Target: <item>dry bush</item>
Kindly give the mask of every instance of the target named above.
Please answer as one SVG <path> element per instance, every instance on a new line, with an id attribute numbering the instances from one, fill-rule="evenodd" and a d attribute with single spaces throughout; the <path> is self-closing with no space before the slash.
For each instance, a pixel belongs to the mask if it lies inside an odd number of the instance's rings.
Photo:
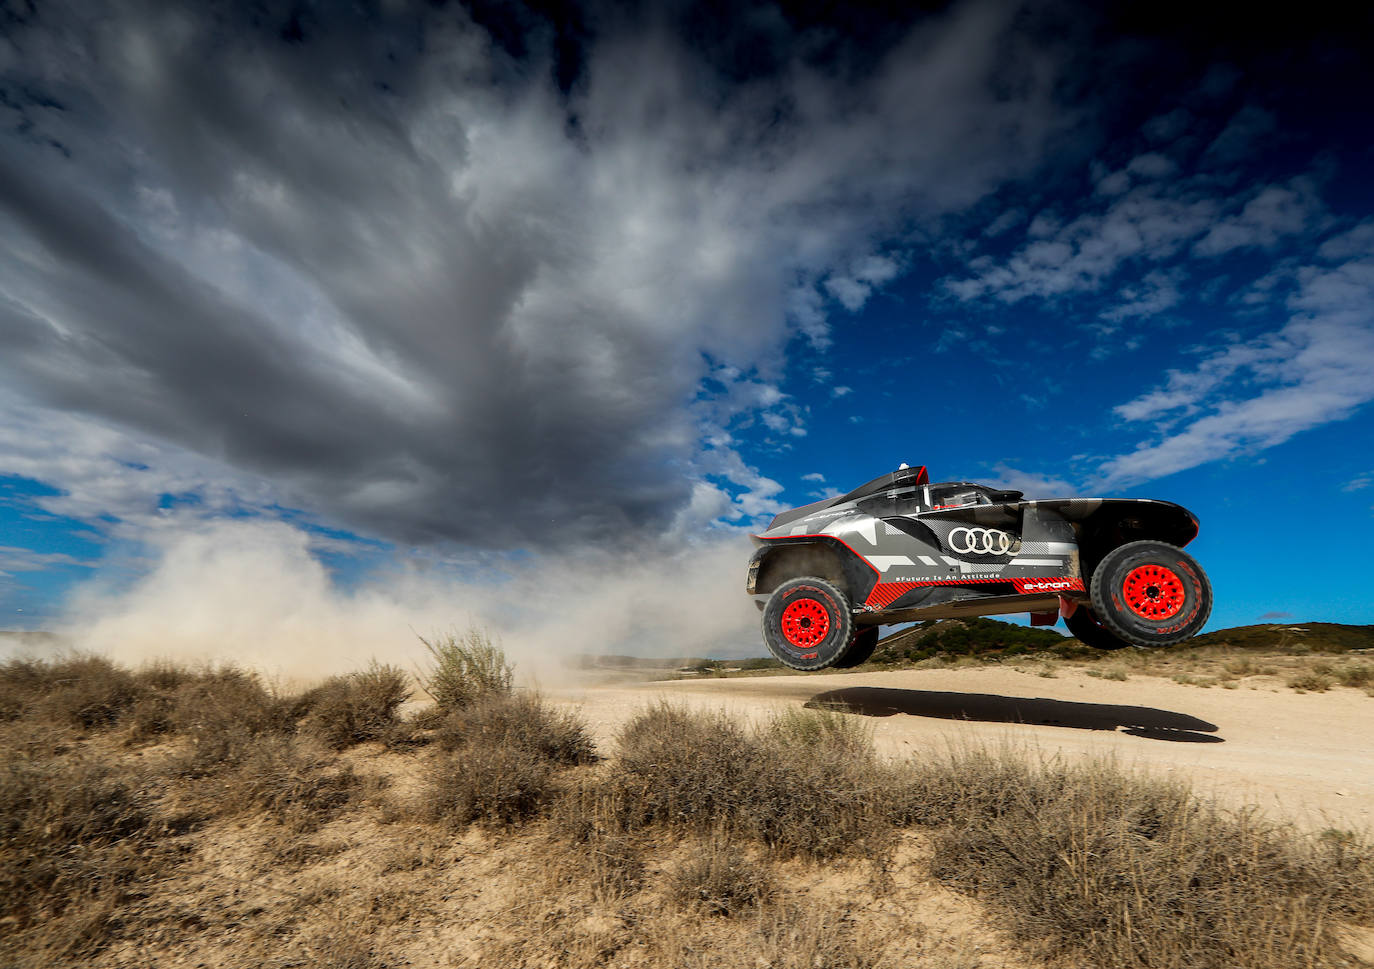
<path id="1" fill-rule="evenodd" d="M 348 766 L 338 767 L 331 760 L 307 749 L 289 737 L 259 734 L 248 735 L 236 754 L 234 770 L 221 772 L 213 785 L 203 790 L 215 812 L 223 814 L 262 813 L 297 832 L 308 832 L 334 818 L 362 792 L 363 782 Z"/>
<path id="2" fill-rule="evenodd" d="M 444 752 L 435 758 L 430 777 L 431 816 L 456 827 L 475 822 L 490 826 L 510 826 L 535 818 L 555 795 L 555 767 L 591 762 L 596 754 L 585 727 L 573 714 L 553 710 L 536 694 L 489 695 L 464 708 L 451 710 L 437 732 L 437 741 Z"/>
<path id="3" fill-rule="evenodd" d="M 449 711 L 436 730 L 435 740 L 443 749 L 452 751 L 465 745 L 522 747 L 555 764 L 566 765 L 589 763 L 596 758 L 595 747 L 583 723 L 573 713 L 553 709 L 537 694 L 521 693 L 504 696 L 489 696 L 465 709 Z"/>
<path id="4" fill-rule="evenodd" d="M 1287 681 L 1288 687 L 1301 692 L 1326 692 L 1333 684 L 1332 679 L 1326 674 L 1312 670 L 1298 674 Z"/>
<path id="5" fill-rule="evenodd" d="M 1246 814 L 1227 814 L 1197 801 L 1182 785 L 1133 775 L 1108 764 L 1034 764 L 1010 754 L 963 753 L 916 767 L 902 804 L 909 820 L 942 826 L 936 835 L 935 870 L 940 878 L 974 893 L 1005 913 L 1014 932 L 1101 965 L 1158 969 L 1317 966 L 1337 963 L 1333 930 L 1342 918 L 1366 919 L 1374 914 L 1374 857 L 1364 845 L 1313 839 Z"/>
<path id="6" fill-rule="evenodd" d="M 735 969 L 740 966 L 765 966 L 769 969 L 881 969 L 895 964 L 885 956 L 882 941 L 859 934 L 853 921 L 844 910 L 820 909 L 801 900 L 788 899 L 763 906 L 754 914 L 747 934 L 735 944 L 724 947 L 701 944 L 692 934 L 678 941 L 675 950 L 665 954 L 664 964 L 680 969 Z"/>
<path id="7" fill-rule="evenodd" d="M 333 749 L 340 750 L 363 742 L 386 739 L 394 732 L 398 724 L 397 711 L 411 694 L 408 674 L 396 667 L 374 663 L 365 670 L 331 678 L 302 697 L 299 704 L 307 710 L 300 724 L 303 731 L 317 738 Z"/>
<path id="8" fill-rule="evenodd" d="M 700 910 L 708 915 L 730 917 L 774 899 L 777 891 L 771 872 L 753 859 L 725 834 L 717 832 L 671 873 L 669 880 L 669 895 L 680 905 Z"/>
<path id="9" fill-rule="evenodd" d="M 490 746 L 470 744 L 436 757 L 429 779 L 429 812 L 433 820 L 455 827 L 476 823 L 491 827 L 509 827 L 532 819 L 540 813 L 554 793 L 553 766 L 536 752 L 517 744 Z"/>
<path id="10" fill-rule="evenodd" d="M 647 870 L 645 856 L 649 849 L 644 838 L 617 825 L 622 814 L 612 806 L 598 803 L 605 790 L 596 778 L 584 774 L 574 780 L 552 806 L 550 830 L 553 841 L 546 854 L 553 862 L 549 872 L 561 883 L 585 888 L 594 902 L 615 906 L 644 887 Z"/>
<path id="11" fill-rule="evenodd" d="M 1374 666 L 1364 665 L 1351 665 L 1335 670 L 1334 674 L 1337 680 L 1341 685 L 1354 688 L 1366 687 L 1374 684 Z"/>
<path id="12" fill-rule="evenodd" d="M 784 746 L 815 747 L 826 750 L 849 751 L 862 758 L 871 755 L 872 730 L 863 718 L 851 715 L 836 706 L 818 706 L 805 708 L 787 707 L 773 715 L 764 728 L 763 733 L 766 739 Z"/>
<path id="13" fill-rule="evenodd" d="M 203 672 L 176 689 L 170 729 L 187 737 L 188 744 L 176 764 L 180 772 L 189 776 L 204 776 L 235 768 L 252 755 L 264 738 L 289 736 L 294 733 L 298 716 L 303 712 L 299 698 L 279 697 L 266 688 L 255 674 L 231 666 Z"/>
<path id="14" fill-rule="evenodd" d="M 10 759 L 0 767 L 0 915 L 8 925 L 0 935 L 0 963 L 6 951 L 24 951 L 39 964 L 51 964 L 61 957 L 87 955 L 104 945 L 113 930 L 113 914 L 132 882 L 164 873 L 172 865 L 173 849 L 160 839 L 165 828 L 137 783 L 111 768 L 83 760 L 37 764 Z"/>
<path id="15" fill-rule="evenodd" d="M 816 911 L 810 906 L 794 902 L 777 906 L 761 914 L 757 945 L 758 959 L 772 969 L 880 969 L 885 963 L 881 947 L 858 936 L 852 922 L 840 911 Z"/>
<path id="16" fill-rule="evenodd" d="M 597 803 L 618 813 L 618 818 L 602 821 L 630 831 L 658 824 L 707 831 L 719 827 L 731 835 L 757 840 L 784 853 L 818 858 L 847 853 L 881 854 L 891 833 L 879 805 L 887 784 L 887 771 L 876 762 L 859 727 L 839 726 L 847 719 L 833 712 L 791 714 L 750 735 L 724 715 L 695 713 L 661 704 L 631 721 L 620 734 L 617 770 L 606 775 Z"/>
<path id="17" fill-rule="evenodd" d="M 143 689 L 133 674 L 101 657 L 90 655 L 75 655 L 54 661 L 12 660 L 0 668 L 0 693 L 6 698 L 0 705 L 6 719 L 30 717 L 82 729 L 98 729 L 113 726 L 142 695 Z"/>
<path id="18" fill-rule="evenodd" d="M 199 671 L 166 658 L 147 662 L 134 674 L 136 679 L 141 685 L 158 691 L 171 692 L 186 683 L 191 682 L 203 675 L 205 671 Z"/>
<path id="19" fill-rule="evenodd" d="M 420 638 L 433 660 L 433 665 L 422 677 L 422 688 L 442 707 L 460 709 L 487 697 L 509 695 L 513 681 L 513 668 L 499 645 L 485 629 L 471 627 L 461 635 L 451 632 L 430 639 Z"/>

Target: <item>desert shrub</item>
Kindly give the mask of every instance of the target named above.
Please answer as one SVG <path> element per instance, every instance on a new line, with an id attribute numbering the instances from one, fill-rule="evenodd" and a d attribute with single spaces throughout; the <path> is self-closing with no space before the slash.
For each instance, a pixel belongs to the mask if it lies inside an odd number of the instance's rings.
<path id="1" fill-rule="evenodd" d="M 460 709 L 488 696 L 510 694 L 513 680 L 513 668 L 506 658 L 503 650 L 484 629 L 472 627 L 460 635 L 451 632 L 431 639 L 420 637 L 433 661 L 431 668 L 422 677 L 422 688 L 442 707 Z"/>
<path id="2" fill-rule="evenodd" d="M 595 750 L 583 724 L 573 714 L 553 710 L 536 694 L 491 695 L 467 707 L 451 711 L 436 733 L 442 752 L 436 759 L 430 775 L 430 794 L 433 817 L 456 827 L 475 822 L 491 826 L 512 826 L 539 815 L 555 794 L 555 767 L 593 761 Z"/>
<path id="3" fill-rule="evenodd" d="M 802 709 L 789 706 L 773 715 L 762 730 L 762 735 L 769 741 L 785 746 L 809 747 L 814 745 L 823 750 L 849 750 L 860 756 L 867 756 L 872 744 L 872 731 L 862 718 L 847 714 L 835 707 L 819 706 Z"/>
<path id="4" fill-rule="evenodd" d="M 33 661 L 8 664 L 6 683 L 23 701 L 22 708 L 39 718 L 81 729 L 98 729 L 113 726 L 144 692 L 133 674 L 100 656 L 76 655 L 52 662 Z"/>
<path id="5" fill-rule="evenodd" d="M 297 831 L 309 831 L 332 819 L 360 793 L 363 782 L 349 767 L 336 767 L 332 761 L 302 746 L 288 736 L 259 734 L 243 742 L 236 752 L 233 771 L 222 773 L 208 793 L 215 811 L 225 814 L 260 812 Z"/>
<path id="6" fill-rule="evenodd" d="M 131 743 L 144 743 L 174 732 L 176 724 L 176 698 L 172 694 L 158 690 L 149 692 L 135 701 L 125 717 L 130 727 L 129 739 Z"/>
<path id="7" fill-rule="evenodd" d="M 530 820 L 540 813 L 554 793 L 553 768 L 549 761 L 528 748 L 517 744 L 482 745 L 468 744 L 437 757 L 429 779 L 428 803 L 431 819 L 456 828 L 476 822 L 489 827 L 508 827 Z"/>
<path id="8" fill-rule="evenodd" d="M 436 730 L 436 740 L 443 749 L 452 751 L 469 744 L 484 746 L 519 746 L 546 760 L 561 765 L 588 763 L 595 759 L 595 747 L 583 723 L 573 713 L 553 709 L 536 693 L 490 696 L 464 709 L 450 711 Z"/>
<path id="9" fill-rule="evenodd" d="M 168 659 L 149 661 L 134 674 L 136 681 L 149 688 L 164 692 L 171 692 L 186 683 L 194 681 L 203 673 Z"/>
<path id="10" fill-rule="evenodd" d="M 172 849 L 159 839 L 163 826 L 138 783 L 106 766 L 83 760 L 37 763 L 11 758 L 0 764 L 0 918 L 7 924 L 0 936 L 0 963 L 8 964 L 4 953 L 13 945 L 49 964 L 64 955 L 85 954 L 100 948 L 110 935 L 109 920 L 127 885 L 168 868 Z"/>
<path id="11" fill-rule="evenodd" d="M 1290 688 L 1303 692 L 1325 692 L 1333 685 L 1330 676 L 1314 671 L 1308 671 L 1290 678 L 1286 683 Z"/>
<path id="12" fill-rule="evenodd" d="M 876 969 L 891 963 L 884 957 L 882 945 L 857 936 L 853 921 L 844 910 L 816 910 L 814 906 L 791 900 L 778 904 L 768 905 L 760 912 L 749 947 L 757 956 L 758 964 L 777 969 Z M 710 961 L 696 965 L 722 966 L 722 962 Z M 684 969 L 696 969 L 689 962 Z"/>
<path id="13" fill-rule="evenodd" d="M 188 742 L 176 765 L 187 776 L 203 776 L 236 767 L 252 755 L 264 738 L 287 736 L 295 732 L 297 718 L 305 711 L 300 698 L 278 696 L 264 686 L 256 674 L 230 666 L 203 671 L 175 691 L 170 729 L 186 736 Z"/>
<path id="14" fill-rule="evenodd" d="M 1337 680 L 1341 685 L 1355 688 L 1366 687 L 1374 684 L 1374 666 L 1362 665 L 1351 665 L 1336 670 L 1335 675 Z"/>
<path id="15" fill-rule="evenodd" d="M 334 749 L 342 749 L 362 742 L 385 739 L 398 723 L 397 710 L 410 696 L 409 677 L 402 669 L 373 662 L 366 670 L 332 678 L 308 693 L 301 700 L 301 706 L 307 710 L 301 722 L 302 729 Z"/>
<path id="16" fill-rule="evenodd" d="M 1088 964 L 1130 967 L 1224 967 L 1322 965 L 1331 963 L 1333 926 L 1343 917 L 1366 918 L 1374 911 L 1374 860 L 1365 847 L 1314 839 L 1243 814 L 1227 814 L 1196 800 L 1182 785 L 1136 775 L 1107 764 L 1069 766 L 1060 762 L 1038 765 L 1012 755 L 966 752 L 915 767 L 904 804 L 909 820 L 938 825 L 933 866 L 937 876 L 978 895 L 1009 916 L 1013 929 L 1024 938 L 1047 940 L 1051 947 L 1075 953 Z"/>
<path id="17" fill-rule="evenodd" d="M 774 722 L 751 735 L 722 714 L 693 713 L 662 704 L 633 719 L 620 734 L 617 770 L 608 776 L 600 803 L 620 813 L 614 823 L 631 830 L 652 825 L 668 825 L 706 831 L 718 826 L 732 835 L 758 840 L 784 854 L 817 857 L 856 852 L 873 854 L 881 851 L 890 832 L 879 806 L 887 782 L 886 771 L 874 758 L 870 747 L 860 745 L 854 728 L 838 726 L 840 714 L 802 712 Z"/>
<path id="18" fill-rule="evenodd" d="M 683 863 L 673 870 L 669 878 L 669 894 L 679 905 L 700 910 L 708 915 L 730 917 L 770 900 L 776 895 L 776 886 L 769 870 L 755 861 L 724 833 L 715 833 Z"/>

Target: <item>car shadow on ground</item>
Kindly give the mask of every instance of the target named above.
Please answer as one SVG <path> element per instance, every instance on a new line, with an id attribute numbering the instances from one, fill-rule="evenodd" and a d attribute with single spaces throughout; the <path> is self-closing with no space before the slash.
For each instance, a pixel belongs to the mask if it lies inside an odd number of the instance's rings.
<path id="1" fill-rule="evenodd" d="M 1077 702 L 1045 698 L 1027 698 L 985 694 L 870 687 L 852 687 L 818 693 L 804 705 L 809 708 L 830 708 L 867 716 L 886 717 L 899 714 L 946 719 L 1055 726 L 1089 730 L 1123 730 L 1128 735 L 1175 742 L 1220 743 L 1225 739 L 1214 735 L 1219 726 L 1186 714 L 1147 707 Z"/>

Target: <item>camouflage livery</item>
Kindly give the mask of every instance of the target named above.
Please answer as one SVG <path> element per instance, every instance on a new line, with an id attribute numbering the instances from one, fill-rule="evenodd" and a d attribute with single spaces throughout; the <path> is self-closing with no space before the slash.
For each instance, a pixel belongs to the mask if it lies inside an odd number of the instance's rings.
<path id="1" fill-rule="evenodd" d="M 1099 648 L 1166 645 L 1197 633 L 1210 611 L 1210 589 L 1199 566 L 1179 549 L 1196 537 L 1199 522 L 1188 510 L 1170 502 L 1142 499 L 1067 498 L 1025 502 L 1021 493 L 965 482 L 930 483 L 924 466 L 886 474 L 843 495 L 782 513 L 753 541 L 759 546 L 749 564 L 747 589 L 764 613 L 764 634 L 777 658 L 798 669 L 856 665 L 870 656 L 877 641 L 877 627 L 925 619 L 1030 612 L 1036 624 L 1051 624 L 1062 614 L 1075 634 Z"/>

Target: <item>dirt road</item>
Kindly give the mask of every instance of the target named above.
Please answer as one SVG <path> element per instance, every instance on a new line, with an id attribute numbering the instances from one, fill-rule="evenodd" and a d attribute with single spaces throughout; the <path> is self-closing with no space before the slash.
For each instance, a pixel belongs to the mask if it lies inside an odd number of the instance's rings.
<path id="1" fill-rule="evenodd" d="M 1146 675 L 1119 682 L 1090 677 L 1072 668 L 1061 668 L 1053 678 L 1003 668 L 981 667 L 803 676 L 775 676 L 574 687 L 547 691 L 550 697 L 578 706 L 603 746 L 611 745 L 618 726 L 659 698 L 754 719 L 786 706 L 834 702 L 871 719 L 877 747 L 887 755 L 905 756 L 958 743 L 1001 744 L 1069 757 L 1112 756 L 1121 764 L 1163 773 L 1184 772 L 1198 792 L 1234 806 L 1255 805 L 1272 817 L 1290 819 L 1308 828 L 1374 829 L 1374 698 L 1351 688 L 1307 695 L 1267 686 L 1204 689 Z"/>

